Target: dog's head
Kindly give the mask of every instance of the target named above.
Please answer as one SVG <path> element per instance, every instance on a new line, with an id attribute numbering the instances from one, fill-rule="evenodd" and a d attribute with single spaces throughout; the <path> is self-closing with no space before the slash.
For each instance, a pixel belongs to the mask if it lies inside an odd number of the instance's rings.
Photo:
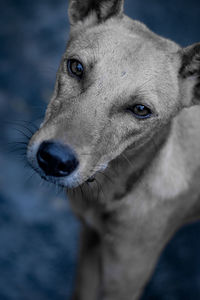
<path id="1" fill-rule="evenodd" d="M 71 0 L 69 4 L 69 17 L 71 25 L 70 39 L 58 70 L 54 94 L 47 109 L 44 121 L 29 143 L 27 154 L 28 160 L 32 165 L 45 179 L 67 187 L 75 187 L 86 181 L 98 171 L 104 169 L 110 161 L 116 158 L 129 147 L 134 151 L 143 145 L 147 144 L 158 130 L 162 130 L 181 109 L 196 103 L 200 100 L 200 90 L 198 82 L 200 73 L 200 45 L 198 44 L 182 50 L 178 45 L 154 34 L 144 25 L 130 19 L 123 14 L 123 0 L 89 0 L 85 1 L 77 0 Z"/>

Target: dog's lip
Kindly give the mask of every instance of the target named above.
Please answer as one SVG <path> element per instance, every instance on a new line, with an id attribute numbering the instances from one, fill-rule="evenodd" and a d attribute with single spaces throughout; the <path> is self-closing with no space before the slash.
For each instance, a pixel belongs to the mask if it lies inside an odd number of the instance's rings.
<path id="1" fill-rule="evenodd" d="M 63 187 L 67 187 L 63 184 L 59 184 L 61 183 L 57 182 L 56 178 L 47 176 L 44 174 L 39 174 L 42 179 L 46 181 L 50 182 L 54 184 L 57 184 Z M 95 180 L 95 175 L 92 175 L 92 176 L 88 178 L 85 182 L 90 183 L 94 182 Z M 83 184 L 84 182 L 81 183 L 80 181 L 79 183 L 77 183 L 76 187 L 77 187 Z M 56 180 L 51 180 L 54 179 Z"/>
<path id="2" fill-rule="evenodd" d="M 92 183 L 96 180 L 96 176 L 98 172 L 98 170 L 97 170 L 91 174 L 90 172 L 91 176 L 89 174 L 88 179 L 86 176 L 85 180 L 78 180 L 71 185 L 71 182 L 68 186 L 68 183 L 62 182 L 61 182 L 55 177 L 46 176 L 43 172 L 38 172 L 38 170 L 35 171 L 38 173 L 39 173 L 40 177 L 44 180 L 52 183 L 63 187 L 74 188 L 80 186 L 84 183 Z M 107 163 L 103 165 L 102 166 L 101 171 L 105 170 L 107 168 L 108 164 Z"/>

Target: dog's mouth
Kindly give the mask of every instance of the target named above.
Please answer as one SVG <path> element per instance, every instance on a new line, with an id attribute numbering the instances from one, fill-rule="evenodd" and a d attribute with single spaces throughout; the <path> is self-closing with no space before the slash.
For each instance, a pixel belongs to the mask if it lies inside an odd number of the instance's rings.
<path id="1" fill-rule="evenodd" d="M 62 188 L 66 188 L 73 189 L 78 187 L 81 186 L 86 183 L 88 184 L 93 183 L 96 181 L 96 177 L 98 174 L 98 172 L 104 173 L 102 172 L 107 168 L 108 164 L 108 163 L 105 164 L 103 164 L 99 167 L 93 171 L 92 171 L 89 173 L 93 175 L 85 176 L 81 176 L 80 173 L 81 173 L 79 168 L 74 172 L 68 176 L 62 177 L 48 176 L 44 171 L 39 168 L 38 169 L 34 168 L 37 173 L 39 174 L 42 179 L 46 181 L 61 187 Z"/>
<path id="2" fill-rule="evenodd" d="M 84 184 L 85 183 L 91 183 L 95 182 L 96 178 L 95 179 L 96 174 L 91 176 L 87 179 L 83 181 L 81 179 L 81 181 L 74 178 L 68 178 L 68 177 L 60 179 L 57 178 L 52 176 L 48 176 L 42 173 L 38 170 L 34 170 L 39 174 L 42 179 L 46 181 L 56 185 L 56 186 L 60 186 L 62 188 L 76 188 Z"/>
<path id="3" fill-rule="evenodd" d="M 95 181 L 95 176 L 91 176 L 86 182 L 91 183 Z"/>

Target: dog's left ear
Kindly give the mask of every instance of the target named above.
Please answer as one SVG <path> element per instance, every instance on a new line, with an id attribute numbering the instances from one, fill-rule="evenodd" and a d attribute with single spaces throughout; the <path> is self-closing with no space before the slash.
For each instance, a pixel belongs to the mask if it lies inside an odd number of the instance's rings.
<path id="1" fill-rule="evenodd" d="M 185 105 L 187 106 L 199 104 L 200 106 L 200 43 L 198 43 L 191 46 L 182 49 L 180 53 L 181 53 L 181 67 L 179 73 L 181 81 L 181 88 L 183 92 L 185 95 L 184 94 L 185 101 L 186 99 Z"/>
<path id="2" fill-rule="evenodd" d="M 83 21 L 93 13 L 96 17 L 97 22 L 105 21 L 107 19 L 114 16 L 118 16 L 122 15 L 123 12 L 124 0 L 69 0 L 69 5 L 68 12 L 69 18 L 71 25 L 75 25 L 78 21 Z"/>

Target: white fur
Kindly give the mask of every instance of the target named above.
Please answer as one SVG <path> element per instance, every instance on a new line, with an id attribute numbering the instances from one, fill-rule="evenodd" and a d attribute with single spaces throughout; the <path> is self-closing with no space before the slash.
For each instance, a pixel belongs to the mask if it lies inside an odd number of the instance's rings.
<path id="1" fill-rule="evenodd" d="M 153 195 L 160 198 L 165 199 L 172 199 L 178 196 L 183 193 L 188 189 L 189 185 L 189 172 L 187 172 L 186 164 L 182 155 L 182 151 L 177 143 L 175 143 L 176 138 L 173 134 L 169 139 L 165 146 L 161 151 L 159 155 L 156 159 L 148 175 L 149 188 Z"/>

